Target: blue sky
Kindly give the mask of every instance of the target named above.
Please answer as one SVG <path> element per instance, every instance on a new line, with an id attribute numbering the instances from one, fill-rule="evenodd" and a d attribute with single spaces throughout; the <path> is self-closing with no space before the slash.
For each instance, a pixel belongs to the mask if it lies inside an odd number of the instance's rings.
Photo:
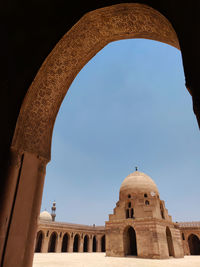
<path id="1" fill-rule="evenodd" d="M 47 170 L 41 210 L 49 210 L 54 199 L 57 204 L 57 215 L 56 220 L 77 223 L 103 225 L 108 216 L 113 210 L 118 199 L 120 186 L 125 177 L 134 170 L 134 166 L 138 166 L 139 170 L 149 175 L 157 184 L 161 197 L 165 202 L 169 212 L 174 221 L 183 221 L 200 220 L 199 204 L 200 200 L 199 188 L 200 184 L 200 134 L 193 110 L 191 97 L 185 87 L 185 81 L 180 51 L 168 45 L 154 41 L 141 39 L 123 40 L 111 43 L 98 53 L 81 71 L 75 79 L 68 92 L 62 104 L 55 123 L 52 144 L 52 159 L 48 165 Z"/>

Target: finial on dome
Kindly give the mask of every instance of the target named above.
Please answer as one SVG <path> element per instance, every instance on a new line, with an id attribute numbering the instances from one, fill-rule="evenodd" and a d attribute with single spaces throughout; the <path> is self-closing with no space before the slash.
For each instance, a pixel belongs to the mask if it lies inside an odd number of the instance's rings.
<path id="1" fill-rule="evenodd" d="M 136 171 L 138 171 L 138 167 L 136 165 L 135 170 Z"/>

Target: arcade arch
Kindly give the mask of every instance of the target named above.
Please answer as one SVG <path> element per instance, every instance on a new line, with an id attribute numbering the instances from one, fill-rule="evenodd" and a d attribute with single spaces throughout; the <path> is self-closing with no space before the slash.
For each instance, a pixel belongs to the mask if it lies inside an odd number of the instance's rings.
<path id="1" fill-rule="evenodd" d="M 104 234 L 101 238 L 101 252 L 105 252 L 106 251 L 105 240 L 105 236 Z"/>
<path id="2" fill-rule="evenodd" d="M 35 252 L 41 252 L 42 250 L 43 241 L 44 237 L 44 233 L 41 231 L 40 230 L 37 234 L 36 241 Z"/>
<path id="3" fill-rule="evenodd" d="M 96 10 L 88 13 L 81 18 L 70 31 L 65 34 L 43 63 L 28 91 L 21 108 L 12 142 L 12 152 L 18 163 L 17 168 L 13 165 L 14 171 L 14 175 L 12 187 L 14 188 L 13 193 L 8 200 L 8 209 L 10 215 L 13 205 L 14 209 L 10 218 L 9 229 L 9 235 L 5 242 L 6 252 L 4 258 L 4 265 L 10 266 L 10 253 L 12 246 L 13 236 L 17 235 L 17 223 L 26 230 L 18 245 L 15 255 L 12 260 L 22 267 L 26 261 L 26 266 L 31 266 L 32 262 L 31 253 L 34 243 L 34 234 L 37 228 L 37 221 L 32 219 L 33 216 L 38 216 L 40 209 L 46 165 L 50 159 L 51 149 L 51 140 L 54 123 L 61 104 L 72 82 L 78 73 L 89 60 L 99 51 L 110 42 L 123 39 L 134 38 L 143 38 L 155 40 L 169 44 L 179 49 L 179 43 L 175 32 L 171 24 L 164 16 L 154 9 L 148 6 L 141 4 L 130 3 L 128 4 L 120 4 Z M 20 211 L 22 207 L 27 208 L 24 211 L 27 215 L 25 219 L 20 217 Z M 57 236 L 54 235 L 53 240 L 55 250 Z M 17 191 L 16 198 L 14 198 L 15 188 Z M 29 243 L 29 249 L 26 248 L 26 243 Z M 25 257 L 19 258 L 20 253 Z M 23 188 L 31 188 L 27 191 Z M 23 203 L 29 203 L 25 207 Z"/>
<path id="4" fill-rule="evenodd" d="M 84 252 L 88 252 L 88 251 L 89 247 L 88 249 L 89 243 L 89 239 L 88 235 L 85 235 L 84 238 L 83 251 Z"/>
<path id="5" fill-rule="evenodd" d="M 68 247 L 70 238 L 68 233 L 65 233 L 63 237 L 62 244 L 61 252 L 68 252 Z"/>
<path id="6" fill-rule="evenodd" d="M 53 232 L 50 237 L 49 242 L 48 248 L 48 252 L 56 252 L 57 240 L 58 236 L 56 232 Z"/>
<path id="7" fill-rule="evenodd" d="M 79 252 L 80 241 L 80 237 L 79 234 L 76 234 L 74 237 L 73 248 L 73 252 Z"/>

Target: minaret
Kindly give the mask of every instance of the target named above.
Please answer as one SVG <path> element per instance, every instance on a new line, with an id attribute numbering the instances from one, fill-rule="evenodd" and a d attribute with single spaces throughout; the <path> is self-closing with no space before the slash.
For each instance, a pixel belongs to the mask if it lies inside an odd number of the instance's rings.
<path id="1" fill-rule="evenodd" d="M 56 210 L 56 203 L 54 200 L 53 204 L 52 209 L 51 207 L 52 213 L 51 212 L 52 220 L 53 221 L 55 221 L 56 213 L 55 214 Z"/>

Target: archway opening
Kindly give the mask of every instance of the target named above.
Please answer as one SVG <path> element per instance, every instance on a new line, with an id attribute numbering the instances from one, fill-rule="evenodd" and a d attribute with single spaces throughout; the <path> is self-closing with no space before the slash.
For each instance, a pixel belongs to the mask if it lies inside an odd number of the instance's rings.
<path id="1" fill-rule="evenodd" d="M 88 252 L 88 249 L 89 239 L 88 235 L 85 235 L 84 239 L 83 252 Z"/>
<path id="2" fill-rule="evenodd" d="M 63 236 L 62 245 L 61 252 L 68 252 L 68 245 L 69 239 L 69 235 L 67 233 Z"/>
<path id="3" fill-rule="evenodd" d="M 190 251 L 190 254 L 193 255 L 200 255 L 200 241 L 198 237 L 194 234 L 191 234 L 188 238 L 188 243 Z"/>
<path id="4" fill-rule="evenodd" d="M 167 241 L 168 249 L 169 256 L 174 256 L 174 251 L 172 237 L 171 232 L 169 228 L 170 227 L 166 227 L 166 237 Z"/>
<path id="5" fill-rule="evenodd" d="M 125 229 L 124 234 L 124 252 L 125 256 L 131 255 L 136 256 L 137 256 L 137 248 L 136 233 L 133 227 L 129 226 L 129 227 Z"/>
<path id="6" fill-rule="evenodd" d="M 96 237 L 94 235 L 93 240 L 93 244 L 92 251 L 95 252 L 96 252 L 97 244 Z"/>
<path id="7" fill-rule="evenodd" d="M 42 250 L 42 246 L 44 235 L 42 231 L 39 231 L 37 234 L 36 241 L 35 252 L 41 252 Z"/>
<path id="8" fill-rule="evenodd" d="M 73 252 L 79 252 L 79 248 L 80 238 L 78 234 L 76 234 L 74 238 L 73 248 Z"/>
<path id="9" fill-rule="evenodd" d="M 57 234 L 54 232 L 53 232 L 50 237 L 48 249 L 48 252 L 56 252 L 57 238 Z"/>
<path id="10" fill-rule="evenodd" d="M 105 252 L 106 251 L 105 240 L 105 235 L 103 235 L 101 239 L 101 252 Z"/>

